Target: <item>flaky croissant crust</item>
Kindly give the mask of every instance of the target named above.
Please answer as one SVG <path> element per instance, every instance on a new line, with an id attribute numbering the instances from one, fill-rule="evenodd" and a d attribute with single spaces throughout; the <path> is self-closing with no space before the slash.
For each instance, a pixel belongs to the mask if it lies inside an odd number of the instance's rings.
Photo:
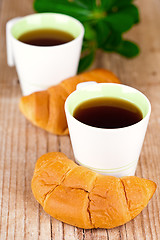
<path id="1" fill-rule="evenodd" d="M 134 177 L 136 176 L 119 178 L 101 175 L 82 166 L 78 166 L 76 163 L 69 159 L 62 153 L 56 152 L 52 153 L 48 153 L 39 158 L 36 165 L 32 182 L 32 190 L 34 195 L 37 200 L 43 207 L 45 211 L 53 217 L 64 222 L 78 227 L 87 229 L 96 228 L 112 228 L 123 224 L 129 221 L 138 215 L 148 203 L 156 189 L 156 184 L 150 180 Z"/>

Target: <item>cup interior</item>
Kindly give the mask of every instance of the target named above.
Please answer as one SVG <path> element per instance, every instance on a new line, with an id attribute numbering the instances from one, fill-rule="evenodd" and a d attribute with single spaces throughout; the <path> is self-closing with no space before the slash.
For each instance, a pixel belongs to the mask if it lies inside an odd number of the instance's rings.
<path id="1" fill-rule="evenodd" d="M 134 104 L 141 110 L 144 119 L 149 113 L 150 115 L 151 108 L 150 103 L 146 96 L 144 94 L 137 90 L 131 87 L 122 84 L 108 83 L 98 83 L 100 84 L 95 84 L 84 87 L 82 89 L 78 89 L 75 91 L 67 98 L 66 103 L 66 110 L 73 116 L 74 109 L 80 104 L 85 101 L 90 99 L 102 97 L 110 97 L 127 100 L 128 101 Z"/>
<path id="2" fill-rule="evenodd" d="M 23 34 L 29 31 L 31 31 L 39 29 L 52 29 L 64 31 L 70 33 L 75 38 L 76 38 L 82 34 L 83 36 L 84 30 L 83 25 L 77 20 L 72 17 L 63 14 L 49 13 L 42 13 L 38 14 L 35 14 L 24 17 L 14 24 L 11 30 L 12 36 L 17 39 Z"/>

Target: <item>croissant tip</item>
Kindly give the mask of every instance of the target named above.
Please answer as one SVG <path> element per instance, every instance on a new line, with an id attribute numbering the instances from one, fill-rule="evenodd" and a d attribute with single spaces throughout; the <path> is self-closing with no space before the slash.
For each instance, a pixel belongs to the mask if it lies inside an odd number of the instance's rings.
<path id="1" fill-rule="evenodd" d="M 24 98 L 26 97 L 21 97 L 19 104 L 19 108 L 22 113 L 25 114 L 24 111 L 25 107 L 24 109 Z"/>
<path id="2" fill-rule="evenodd" d="M 32 94 L 28 96 L 23 96 L 20 100 L 19 104 L 19 108 L 21 112 L 22 113 L 23 113 L 25 117 L 31 121 L 33 121 L 33 115 L 34 107 L 31 97 L 32 99 Z"/>
<path id="3" fill-rule="evenodd" d="M 156 183 L 150 180 L 146 179 L 145 178 L 149 191 L 150 189 L 149 201 L 151 199 L 155 192 L 157 187 Z"/>
<path id="4" fill-rule="evenodd" d="M 148 197 L 149 199 L 147 200 L 150 200 L 155 192 L 157 187 L 156 183 L 151 180 L 144 178 L 140 178 L 136 176 L 129 176 L 131 177 L 126 176 L 124 177 L 122 177 L 121 180 L 132 182 L 132 180 L 134 180 L 138 183 L 142 184 L 143 182 L 143 186 L 144 185 L 147 190 L 148 188 L 148 193 L 149 193 Z"/>

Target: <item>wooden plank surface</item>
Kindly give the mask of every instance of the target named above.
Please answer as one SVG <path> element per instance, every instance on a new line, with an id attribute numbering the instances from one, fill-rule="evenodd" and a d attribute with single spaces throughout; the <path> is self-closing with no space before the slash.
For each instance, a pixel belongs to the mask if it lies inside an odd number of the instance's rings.
<path id="1" fill-rule="evenodd" d="M 130 60 L 126 59 L 115 54 L 102 53 L 101 51 L 97 52 L 97 56 L 92 68 L 99 67 L 104 67 L 114 72 L 121 79 L 122 83 L 132 86 L 140 90 L 147 95 L 151 102 L 152 108 L 152 112 L 145 140 L 136 173 L 137 176 L 151 179 L 157 183 L 158 187 L 154 196 L 142 213 L 133 220 L 123 226 L 109 230 L 103 229 L 85 230 L 70 226 L 54 219 L 47 215 L 35 200 L 32 194 L 30 184 L 36 159 L 43 154 L 49 151 L 62 151 L 69 157 L 73 159 L 73 154 L 69 137 L 58 137 L 35 127 L 24 118 L 19 111 L 18 104 L 21 93 L 19 84 L 16 72 L 14 68 L 9 68 L 6 63 L 5 38 L 5 26 L 7 21 L 13 17 L 22 16 L 33 13 L 32 4 L 32 0 L 0 0 L 0 240 L 11 239 L 22 240 L 22 239 L 31 240 L 83 240 L 143 240 L 160 239 L 160 193 L 159 189 L 160 183 L 160 80 L 160 0 L 142 0 L 136 2 L 139 7 L 141 15 L 141 23 L 129 32 L 126 36 L 135 41 L 141 46 L 141 53 L 137 58 Z"/>

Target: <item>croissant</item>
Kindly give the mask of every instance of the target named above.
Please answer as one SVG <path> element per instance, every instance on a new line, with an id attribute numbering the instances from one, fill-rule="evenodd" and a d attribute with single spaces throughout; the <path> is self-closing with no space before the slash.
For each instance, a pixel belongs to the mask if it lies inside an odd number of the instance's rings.
<path id="1" fill-rule="evenodd" d="M 42 205 L 44 210 L 53 217 L 71 225 L 86 229 L 97 228 L 105 228 L 109 229 L 126 223 L 138 215 L 148 203 L 156 189 L 156 184 L 152 181 L 140 178 L 134 176 L 118 178 L 110 176 L 101 175 L 82 166 L 79 166 L 71 160 L 66 157 L 63 153 L 57 152 L 47 153 L 39 158 L 36 164 L 31 186 L 34 195 L 38 202 Z"/>
<path id="2" fill-rule="evenodd" d="M 83 73 L 79 75 L 69 78 L 63 81 L 59 84 L 48 89 L 44 91 L 32 93 L 31 95 L 22 97 L 19 106 L 21 111 L 27 119 L 31 121 L 35 125 L 40 127 L 52 133 L 59 135 L 64 135 L 68 134 L 68 128 L 64 108 L 64 104 L 67 97 L 75 90 L 78 83 L 89 81 L 95 81 L 99 83 L 108 83 L 106 82 L 120 83 L 117 77 L 112 73 L 104 69 L 96 69 L 89 72 Z"/>

